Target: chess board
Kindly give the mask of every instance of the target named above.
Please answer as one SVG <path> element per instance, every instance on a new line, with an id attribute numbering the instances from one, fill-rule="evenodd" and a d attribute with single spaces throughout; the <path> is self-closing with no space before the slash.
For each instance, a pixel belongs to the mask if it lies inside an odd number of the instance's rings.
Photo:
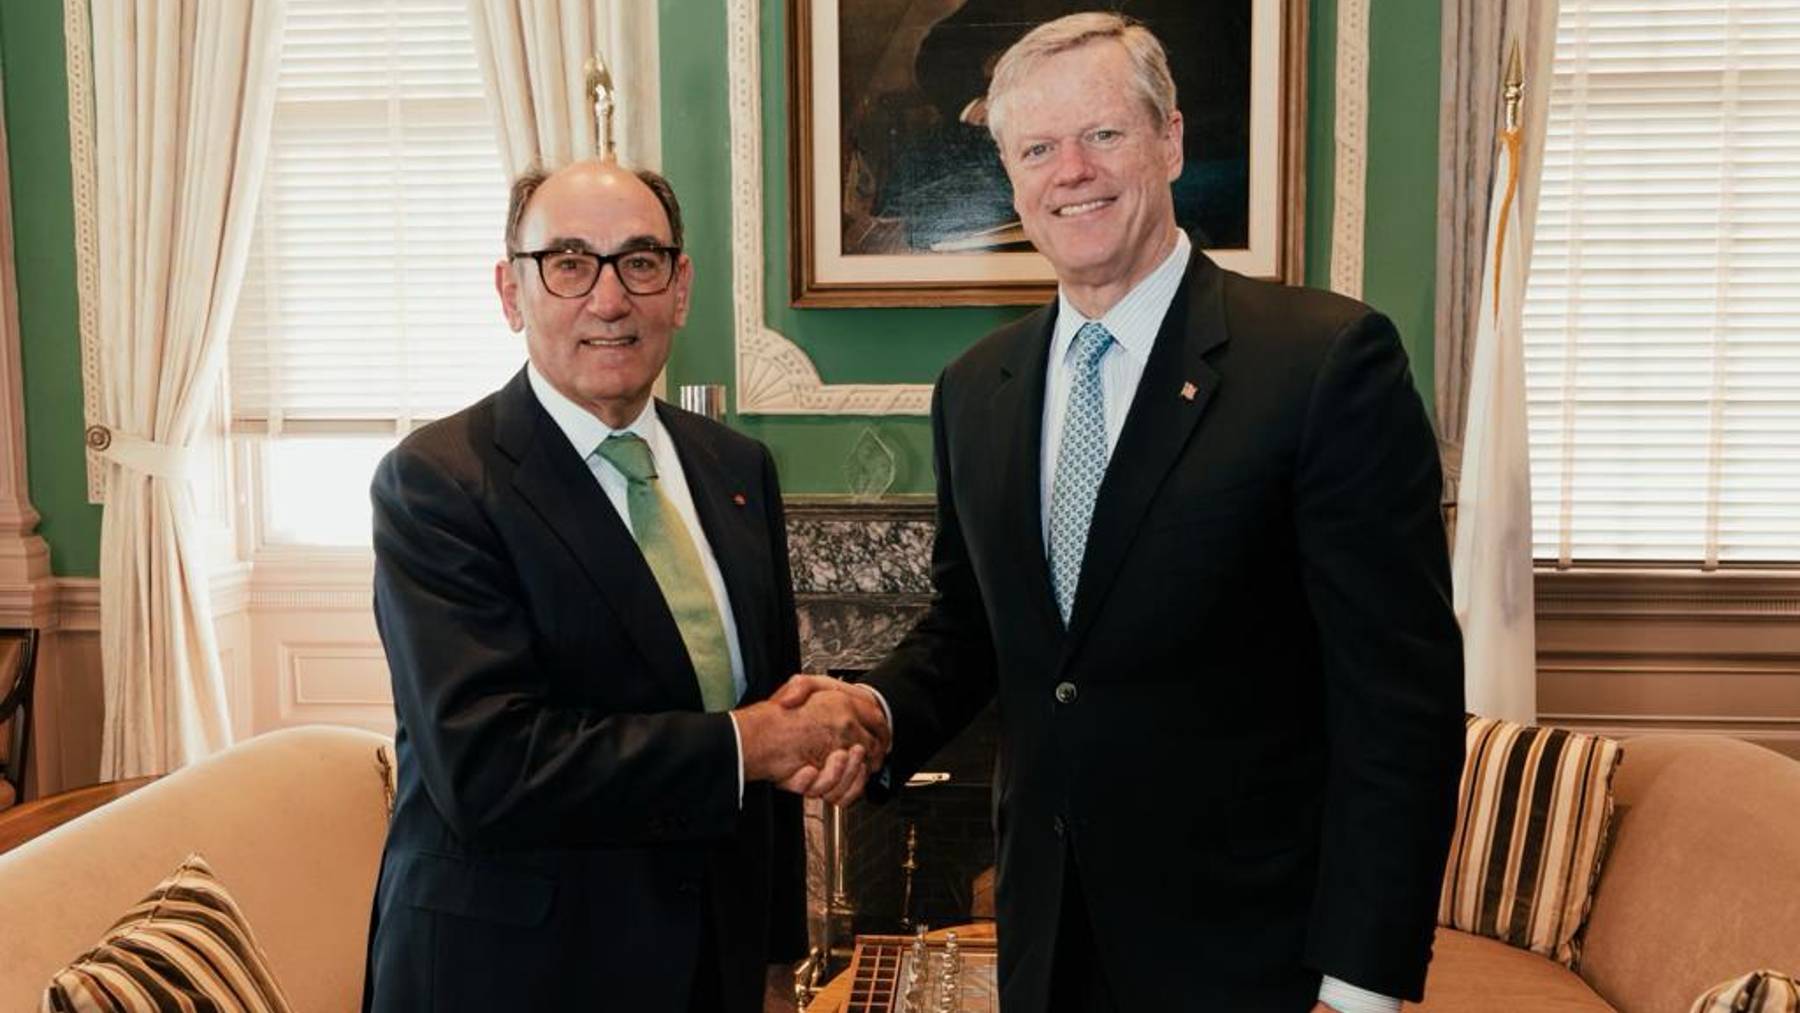
<path id="1" fill-rule="evenodd" d="M 953 956 L 949 940 L 939 935 L 922 941 L 909 936 L 859 935 L 848 974 L 851 980 L 850 995 L 843 1013 L 999 1013 L 995 943 L 992 938 L 956 939 Z"/>

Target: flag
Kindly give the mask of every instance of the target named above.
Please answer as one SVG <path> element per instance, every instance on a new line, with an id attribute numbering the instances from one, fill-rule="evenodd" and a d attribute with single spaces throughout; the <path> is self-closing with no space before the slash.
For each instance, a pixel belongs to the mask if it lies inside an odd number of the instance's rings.
<path id="1" fill-rule="evenodd" d="M 1458 497 L 1453 564 L 1454 607 L 1464 638 L 1466 706 L 1475 714 L 1529 723 L 1536 721 L 1536 674 L 1530 485 L 1522 337 L 1522 312 L 1526 270 L 1518 212 L 1520 132 L 1515 122 L 1501 134 L 1488 226 L 1482 297 L 1478 310 Z"/>

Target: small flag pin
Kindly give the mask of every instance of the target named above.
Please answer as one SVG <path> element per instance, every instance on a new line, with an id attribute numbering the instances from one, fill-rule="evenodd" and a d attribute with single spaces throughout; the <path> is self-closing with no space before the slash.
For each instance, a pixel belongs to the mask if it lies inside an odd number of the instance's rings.
<path id="1" fill-rule="evenodd" d="M 735 506 L 744 507 L 747 502 L 746 496 L 741 493 L 734 493 L 731 498 Z"/>
<path id="2" fill-rule="evenodd" d="M 1181 398 L 1190 402 L 1195 400 L 1198 390 L 1196 386 L 1193 382 L 1185 382 L 1180 391 Z"/>

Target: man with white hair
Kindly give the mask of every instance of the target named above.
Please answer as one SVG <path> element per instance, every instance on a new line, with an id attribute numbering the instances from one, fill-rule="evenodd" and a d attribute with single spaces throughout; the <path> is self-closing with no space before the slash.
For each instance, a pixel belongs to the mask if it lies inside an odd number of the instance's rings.
<path id="1" fill-rule="evenodd" d="M 1393 324 L 1360 302 L 1254 280 L 1218 268 L 1176 227 L 1169 185 L 1183 168 L 1183 125 L 1162 47 L 1147 29 L 1115 14 L 1083 13 L 1032 30 L 996 66 L 988 116 L 1026 233 L 1055 268 L 1060 290 L 1052 303 L 991 334 L 943 371 L 932 406 L 939 510 L 932 608 L 868 680 L 891 713 L 892 750 L 871 791 L 911 774 L 997 694 L 1002 737 L 995 779 L 1001 996 L 1005 1010 L 1390 1010 L 1422 992 L 1462 758 L 1461 644 L 1451 605 L 1435 443 Z"/>

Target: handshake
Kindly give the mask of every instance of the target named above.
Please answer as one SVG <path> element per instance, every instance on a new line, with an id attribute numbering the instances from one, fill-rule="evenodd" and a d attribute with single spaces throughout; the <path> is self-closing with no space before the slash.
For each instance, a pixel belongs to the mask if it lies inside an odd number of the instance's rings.
<path id="1" fill-rule="evenodd" d="M 883 766 L 892 736 L 882 704 L 872 690 L 821 675 L 795 675 L 769 699 L 734 711 L 740 737 L 746 781 L 767 780 L 782 789 L 845 806 L 860 796 L 870 773 Z"/>

